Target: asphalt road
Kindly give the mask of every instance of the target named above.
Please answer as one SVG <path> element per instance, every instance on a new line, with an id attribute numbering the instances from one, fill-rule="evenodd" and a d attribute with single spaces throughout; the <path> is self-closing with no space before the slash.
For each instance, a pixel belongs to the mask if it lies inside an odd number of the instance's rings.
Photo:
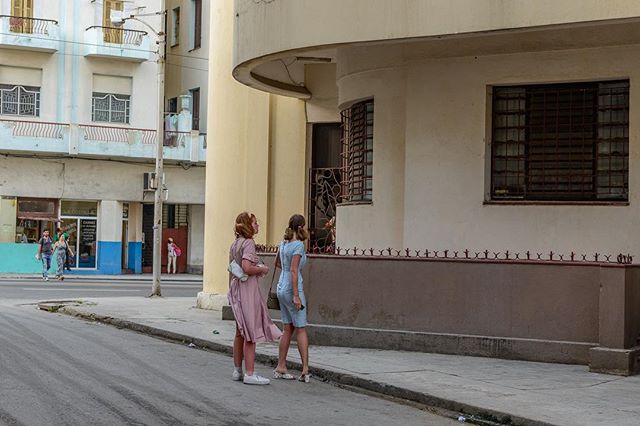
<path id="1" fill-rule="evenodd" d="M 102 280 L 80 277 L 69 277 L 63 281 L 51 280 L 46 282 L 41 279 L 28 279 L 24 278 L 16 279 L 0 279 L 0 299 L 41 300 L 50 299 L 91 298 L 96 297 L 143 296 L 151 294 L 151 281 L 115 279 L 111 280 Z M 190 281 L 172 281 L 163 282 L 161 286 L 163 295 L 168 297 L 191 296 L 195 298 L 198 292 L 202 290 L 202 283 Z"/>
<path id="2" fill-rule="evenodd" d="M 263 388 L 231 381 L 232 360 L 226 356 L 156 339 L 129 331 L 41 311 L 30 305 L 15 306 L 13 301 L 0 298 L 0 425 L 9 425 L 216 425 L 452 425 L 456 422 L 419 409 L 351 392 L 314 379 L 309 385 L 297 382 L 277 381 Z M 261 365 L 257 372 L 269 376 L 270 368 Z"/>

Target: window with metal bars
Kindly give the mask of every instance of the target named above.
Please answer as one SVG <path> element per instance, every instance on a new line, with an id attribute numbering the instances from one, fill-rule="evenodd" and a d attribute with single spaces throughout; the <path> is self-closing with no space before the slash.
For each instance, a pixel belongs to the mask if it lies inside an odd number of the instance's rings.
<path id="1" fill-rule="evenodd" d="M 341 112 L 342 140 L 342 149 L 341 153 L 343 170 L 342 177 L 342 203 L 357 202 L 372 202 L 373 166 L 373 137 L 374 115 L 374 100 L 370 99 L 355 104 Z"/>
<path id="2" fill-rule="evenodd" d="M 628 201 L 629 84 L 629 80 L 501 87 L 493 87 L 492 112 L 491 176 L 491 195 L 493 200 L 565 201 L 599 202 L 606 201 Z"/>
<path id="3" fill-rule="evenodd" d="M 29 116 L 38 117 L 40 110 L 40 87 L 12 85 L 0 84 L 0 114 L 7 115 Z"/>
<path id="4" fill-rule="evenodd" d="M 94 92 L 92 100 L 92 121 L 97 122 L 121 123 L 126 124 L 129 124 L 130 106 L 130 96 L 128 95 L 101 93 Z"/>

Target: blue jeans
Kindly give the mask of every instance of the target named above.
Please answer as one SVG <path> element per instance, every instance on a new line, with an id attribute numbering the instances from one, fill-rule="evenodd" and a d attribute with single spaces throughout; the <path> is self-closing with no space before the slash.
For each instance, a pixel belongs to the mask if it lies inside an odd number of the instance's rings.
<path id="1" fill-rule="evenodd" d="M 44 279 L 48 277 L 48 271 L 51 267 L 51 254 L 42 253 L 41 255 L 43 266 L 43 271 L 42 275 Z"/>

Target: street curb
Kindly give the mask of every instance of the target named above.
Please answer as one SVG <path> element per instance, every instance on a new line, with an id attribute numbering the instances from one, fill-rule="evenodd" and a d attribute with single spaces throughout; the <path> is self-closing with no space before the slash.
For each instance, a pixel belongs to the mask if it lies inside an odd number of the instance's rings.
<path id="1" fill-rule="evenodd" d="M 410 401 L 429 406 L 479 417 L 477 424 L 489 424 L 491 423 L 518 426 L 560 426 L 554 424 L 522 417 L 491 409 L 484 408 L 411 390 L 404 388 L 358 377 L 347 373 L 342 373 L 319 367 L 310 366 L 309 370 L 313 376 L 342 385 L 350 386 L 383 395 Z M 114 326 L 118 328 L 124 328 L 144 334 L 178 342 L 185 344 L 191 343 L 198 347 L 232 356 L 233 350 L 232 346 L 214 342 L 126 320 L 104 315 L 81 311 L 72 306 L 63 306 L 57 312 L 87 320 L 98 322 Z M 277 356 L 256 353 L 255 361 L 272 366 L 277 365 Z M 302 364 L 292 361 L 288 361 L 288 367 L 298 370 L 302 368 Z M 489 419 L 489 423 L 481 422 Z M 468 423 L 474 424 L 469 418 Z"/>

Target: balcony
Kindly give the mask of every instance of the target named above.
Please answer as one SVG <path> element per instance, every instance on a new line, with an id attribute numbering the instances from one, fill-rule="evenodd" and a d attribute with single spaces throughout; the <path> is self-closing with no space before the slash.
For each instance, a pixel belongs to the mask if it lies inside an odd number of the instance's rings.
<path id="1" fill-rule="evenodd" d="M 91 158 L 132 159 L 153 162 L 155 157 L 156 130 L 98 125 L 71 125 L 64 123 L 0 119 L 0 153 L 29 153 Z M 202 164 L 206 161 L 205 138 L 197 132 L 165 132 L 164 157 L 166 161 L 175 162 L 198 163 Z"/>
<path id="2" fill-rule="evenodd" d="M 113 59 L 118 59 L 133 62 L 143 62 L 149 60 L 152 53 L 148 33 L 144 31 L 134 30 L 120 28 L 97 26 L 91 26 L 85 30 L 85 57 L 97 57 Z"/>
<path id="3" fill-rule="evenodd" d="M 59 29 L 58 22 L 54 20 L 6 15 L 0 15 L 0 47 L 6 48 L 35 51 L 52 53 L 58 51 L 59 39 Z"/>

